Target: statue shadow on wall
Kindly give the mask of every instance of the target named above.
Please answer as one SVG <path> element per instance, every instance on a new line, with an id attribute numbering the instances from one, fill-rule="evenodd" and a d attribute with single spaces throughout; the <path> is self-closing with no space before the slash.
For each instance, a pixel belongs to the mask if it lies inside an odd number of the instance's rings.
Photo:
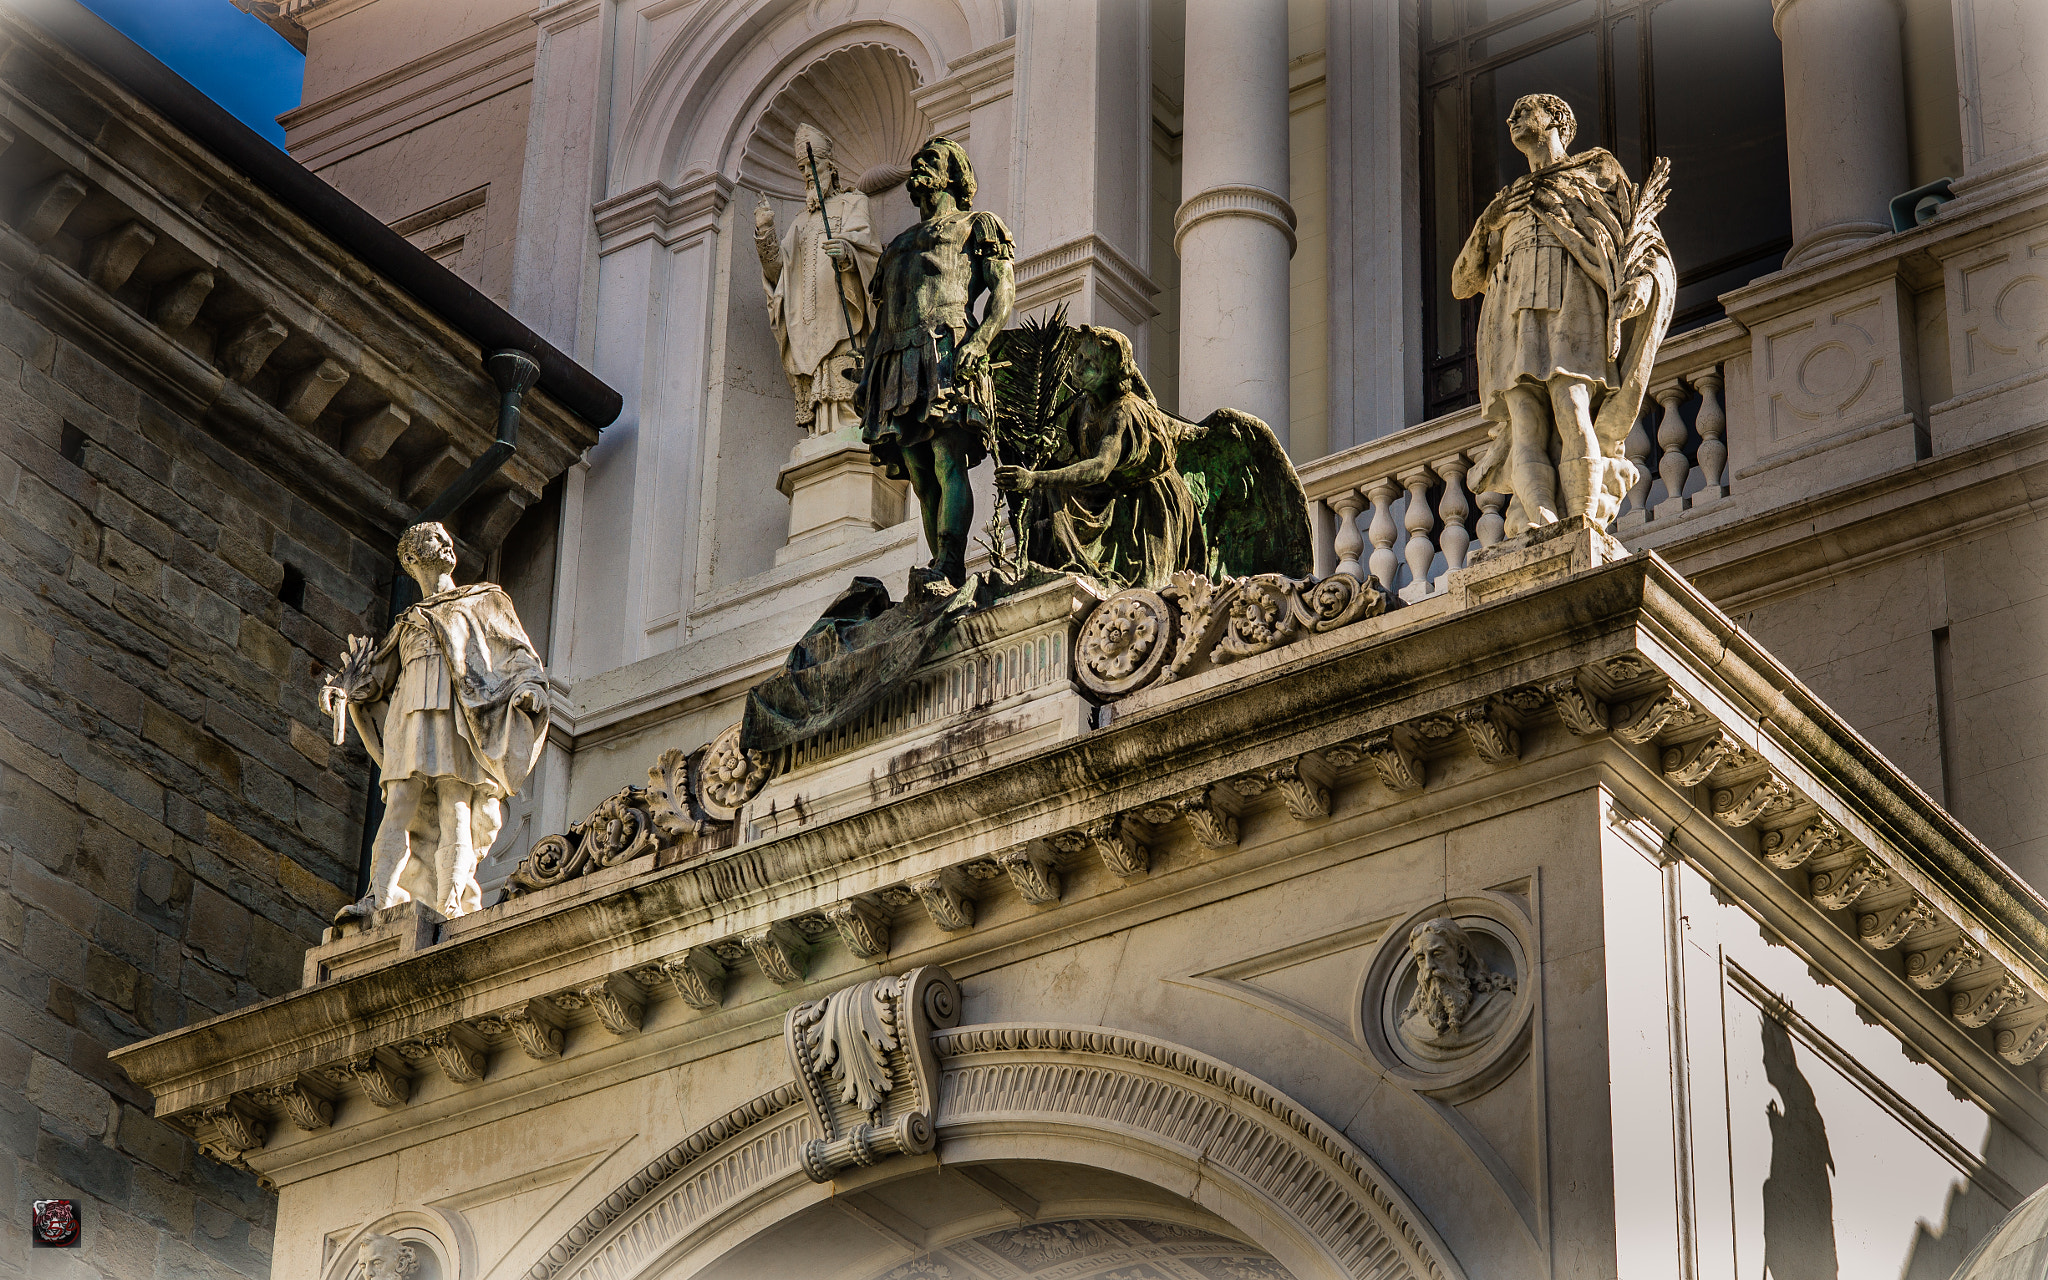
<path id="1" fill-rule="evenodd" d="M 1838 1280 L 1839 1268 L 1835 1234 L 1831 1177 L 1835 1168 L 1825 1126 L 1814 1091 L 1798 1066 L 1792 1039 L 1783 1025 L 1768 1017 L 1761 1020 L 1764 1072 L 1780 1098 L 1765 1107 L 1772 1143 L 1769 1174 L 1763 1186 L 1764 1276 L 1771 1280 Z"/>

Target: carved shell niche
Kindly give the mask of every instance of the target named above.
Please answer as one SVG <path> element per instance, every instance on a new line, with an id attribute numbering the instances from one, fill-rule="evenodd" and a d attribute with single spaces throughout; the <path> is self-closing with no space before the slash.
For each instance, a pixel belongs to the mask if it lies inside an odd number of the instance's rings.
<path id="1" fill-rule="evenodd" d="M 771 100 L 749 138 L 741 162 L 739 184 L 783 200 L 803 200 L 806 185 L 795 156 L 794 137 L 798 124 L 811 123 L 833 140 L 835 162 L 845 185 L 857 185 L 872 195 L 901 181 L 911 156 L 930 134 L 930 124 L 911 96 L 921 83 L 919 74 L 907 55 L 886 45 L 869 43 L 840 49 L 805 68 Z"/>

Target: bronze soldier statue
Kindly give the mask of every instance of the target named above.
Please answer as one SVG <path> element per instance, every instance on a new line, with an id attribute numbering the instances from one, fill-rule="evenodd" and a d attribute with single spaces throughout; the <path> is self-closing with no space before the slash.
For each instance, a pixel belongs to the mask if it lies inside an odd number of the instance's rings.
<path id="1" fill-rule="evenodd" d="M 871 284 L 875 322 L 856 399 L 862 421 L 862 437 L 891 478 L 908 478 L 916 491 L 932 561 L 913 576 L 913 582 L 962 584 L 974 516 L 968 472 L 986 456 L 994 398 L 987 351 L 1011 314 L 1014 298 L 1012 235 L 995 214 L 971 211 L 976 185 L 965 149 L 947 138 L 928 140 L 912 160 L 906 186 L 923 219 L 893 240 L 884 252 Z M 972 310 L 986 299 L 979 320 Z"/>

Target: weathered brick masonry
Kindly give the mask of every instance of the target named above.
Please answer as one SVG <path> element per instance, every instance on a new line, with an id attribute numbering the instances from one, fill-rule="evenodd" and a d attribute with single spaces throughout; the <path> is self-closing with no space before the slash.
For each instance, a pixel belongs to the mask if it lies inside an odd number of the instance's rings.
<path id="1" fill-rule="evenodd" d="M 86 1247 L 74 1254 L 37 1254 L 34 1274 L 124 1279 L 268 1275 L 274 1199 L 246 1169 L 221 1164 L 150 1115 L 150 1099 L 106 1058 L 108 1049 L 279 994 L 297 986 L 303 950 L 354 891 L 368 768 L 360 747 L 333 748 L 314 696 L 349 633 L 380 628 L 395 536 L 423 502 L 488 444 L 495 402 L 477 341 L 369 267 L 45 29 L 0 13 L 0 791 L 0 1278 L 25 1274 L 29 1201 L 66 1195 L 84 1201 Z M 464 562 L 475 565 L 597 431 L 547 396 L 534 393 L 519 457 L 463 513 Z"/>

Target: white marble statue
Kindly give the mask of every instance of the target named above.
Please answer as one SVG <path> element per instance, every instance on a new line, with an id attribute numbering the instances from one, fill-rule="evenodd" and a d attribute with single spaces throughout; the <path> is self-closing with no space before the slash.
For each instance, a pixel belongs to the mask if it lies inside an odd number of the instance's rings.
<path id="1" fill-rule="evenodd" d="M 854 369 L 856 351 L 864 348 L 871 325 L 867 290 L 881 252 L 865 194 L 841 183 L 830 140 L 812 125 L 799 125 L 794 150 L 806 193 L 806 207 L 778 236 L 773 209 L 764 195 L 755 209 L 755 239 L 763 269 L 769 317 L 796 401 L 796 421 L 816 437 L 859 428 L 859 416 L 852 406 L 855 381 L 844 374 Z"/>
<path id="2" fill-rule="evenodd" d="M 419 585 L 424 599 L 404 611 L 379 646 L 353 636 L 345 663 L 322 687 L 321 708 L 336 718 L 335 741 L 343 738 L 342 707 L 380 768 L 385 812 L 374 841 L 369 891 L 362 900 L 341 910 L 336 923 L 419 897 L 450 918 L 481 906 L 475 868 L 502 828 L 505 800 L 517 792 L 540 755 L 548 727 L 549 697 L 545 673 L 504 589 L 491 583 L 456 586 L 454 543 L 443 525 L 425 522 L 407 529 L 397 544 L 400 564 Z"/>
<path id="3" fill-rule="evenodd" d="M 1501 190 L 1482 211 L 1452 269 L 1452 290 L 1460 299 L 1485 294 L 1476 344 L 1482 412 L 1494 424 L 1492 442 L 1470 474 L 1471 489 L 1511 494 L 1507 533 L 1581 514 L 1603 529 L 1612 522 L 1638 473 L 1621 451 L 1642 403 L 1657 349 L 1671 318 L 1675 289 L 1675 270 L 1655 219 L 1663 204 L 1666 162 L 1659 160 L 1639 190 L 1610 153 L 1598 148 L 1567 156 L 1577 125 L 1570 106 L 1553 95 L 1535 94 L 1517 100 L 1508 119 L 1511 138 L 1532 170 Z"/>

